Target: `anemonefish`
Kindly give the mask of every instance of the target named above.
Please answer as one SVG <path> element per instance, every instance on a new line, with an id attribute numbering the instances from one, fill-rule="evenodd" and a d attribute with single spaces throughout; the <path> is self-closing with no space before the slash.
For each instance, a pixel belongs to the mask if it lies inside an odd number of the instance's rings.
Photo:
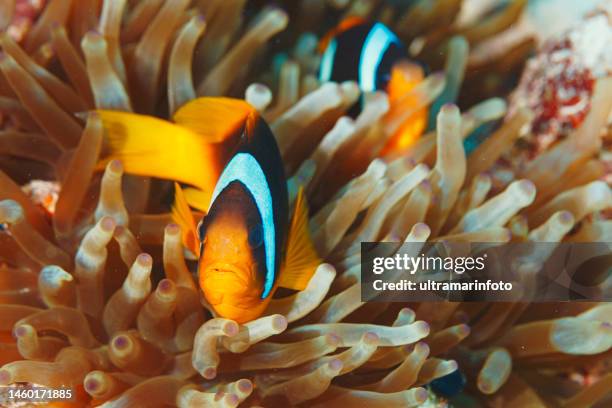
<path id="1" fill-rule="evenodd" d="M 399 38 L 385 25 L 379 22 L 370 23 L 359 17 L 351 17 L 346 19 L 324 36 L 319 43 L 319 50 L 321 57 L 319 72 L 319 82 L 329 82 L 356 81 L 361 91 L 365 93 L 381 90 L 387 92 L 391 104 L 396 103 L 403 98 L 412 96 L 408 93 L 425 78 L 422 66 L 413 63 L 410 69 L 399 69 L 397 63 L 410 60 L 405 47 Z M 425 129 L 428 111 L 424 108 L 412 116 L 389 140 L 382 153 L 409 146 Z M 354 115 L 358 112 L 353 109 L 350 113 Z"/>
<path id="2" fill-rule="evenodd" d="M 451 373 L 444 376 L 431 381 L 430 386 L 437 394 L 445 397 L 450 398 L 455 396 L 461 392 L 464 388 L 466 384 L 466 376 L 458 369 Z"/>
<path id="3" fill-rule="evenodd" d="M 299 193 L 290 219 L 286 176 L 278 147 L 269 127 L 252 106 L 241 100 L 226 98 L 200 98 L 189 103 L 176 112 L 173 123 L 151 117 L 121 112 L 101 111 L 100 115 L 111 140 L 108 159 L 118 158 L 123 161 L 126 172 L 168 179 L 195 186 L 184 190 L 175 182 L 175 201 L 172 211 L 173 219 L 182 227 L 184 246 L 198 258 L 198 281 L 206 300 L 216 315 L 243 323 L 261 316 L 278 287 L 300 290 L 305 288 L 320 261 L 308 235 L 307 210 L 303 194 Z M 190 206 L 205 212 L 203 219 L 196 225 Z M 171 158 L 163 166 L 157 161 Z"/>

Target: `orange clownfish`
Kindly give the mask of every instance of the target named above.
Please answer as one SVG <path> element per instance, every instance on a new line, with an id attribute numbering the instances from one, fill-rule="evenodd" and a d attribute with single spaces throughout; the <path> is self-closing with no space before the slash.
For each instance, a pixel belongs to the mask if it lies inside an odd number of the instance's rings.
<path id="1" fill-rule="evenodd" d="M 424 73 L 421 65 L 410 63 L 410 69 L 401 69 L 397 63 L 409 60 L 405 47 L 397 36 L 386 26 L 379 22 L 370 23 L 359 17 L 349 17 L 340 23 L 320 40 L 319 45 L 321 60 L 319 71 L 319 82 L 332 82 L 356 81 L 362 92 L 371 92 L 382 90 L 386 92 L 392 105 L 401 100 L 405 103 L 410 101 L 403 100 L 414 87 L 423 81 Z M 427 120 L 427 109 L 423 108 L 412 116 L 389 140 L 382 153 L 383 155 L 391 150 L 404 148 L 412 144 L 425 128 Z M 359 110 L 352 109 L 350 113 L 356 115 Z"/>
<path id="2" fill-rule="evenodd" d="M 173 123 L 149 117 L 127 113 L 104 111 L 100 113 L 112 143 L 109 159 L 120 158 L 127 172 L 175 180 L 196 187 L 183 190 L 175 183 L 175 201 L 172 211 L 173 219 L 182 227 L 184 244 L 198 259 L 198 281 L 207 302 L 218 316 L 232 319 L 240 323 L 252 320 L 262 315 L 277 288 L 282 287 L 298 290 L 305 288 L 320 261 L 310 241 L 305 200 L 301 191 L 295 203 L 293 215 L 290 219 L 286 176 L 276 141 L 268 125 L 249 104 L 241 100 L 226 98 L 200 98 L 189 103 L 176 112 Z M 200 209 L 206 213 L 197 226 L 189 206 Z M 158 163 L 146 164 L 172 156 L 173 160 L 162 167 Z"/>

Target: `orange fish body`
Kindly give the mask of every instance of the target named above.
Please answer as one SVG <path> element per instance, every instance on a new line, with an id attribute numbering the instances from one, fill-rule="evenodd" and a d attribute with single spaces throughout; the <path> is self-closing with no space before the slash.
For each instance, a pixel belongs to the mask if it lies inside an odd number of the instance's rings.
<path id="1" fill-rule="evenodd" d="M 279 286 L 299 290 L 304 290 L 319 261 L 307 232 L 307 213 L 302 193 L 298 195 L 290 224 L 287 187 L 283 164 L 274 136 L 266 123 L 249 104 L 241 100 L 225 98 L 199 98 L 182 107 L 174 117 L 176 124 L 132 114 L 101 111 L 107 129 L 112 133 L 111 158 L 127 160 L 126 170 L 138 174 L 170 179 L 193 186 L 184 190 L 175 182 L 175 201 L 172 211 L 173 219 L 182 227 L 184 244 L 198 259 L 198 282 L 206 300 L 216 315 L 243 323 L 261 316 Z M 194 207 L 206 213 L 197 226 L 189 207 Z M 146 163 L 172 157 L 173 166 Z M 139 139 L 141 132 L 149 133 L 146 142 Z M 154 123 L 146 130 L 147 120 Z"/>
<path id="2" fill-rule="evenodd" d="M 207 213 L 198 226 L 198 237 L 200 242 L 198 271 L 200 285 L 208 302 L 219 315 L 241 322 L 250 320 L 260 315 L 272 296 L 279 274 L 288 231 L 288 193 L 282 160 L 274 138 L 267 124 L 253 112 L 247 118 L 234 154 L 227 163 L 217 181 Z"/>
<path id="3" fill-rule="evenodd" d="M 247 190 L 238 182 L 226 188 L 219 204 L 208 213 L 198 229 L 201 246 L 198 268 L 198 277 L 200 286 L 209 305 L 221 316 L 242 322 L 250 320 L 262 314 L 272 296 L 261 297 L 265 281 L 265 251 L 263 239 L 262 222 L 257 209 Z"/>
<path id="4" fill-rule="evenodd" d="M 264 120 L 252 111 L 246 118 L 234 153 L 225 165 L 216 183 L 206 214 L 197 227 L 199 248 L 192 248 L 199 255 L 198 276 L 200 286 L 208 303 L 217 315 L 243 323 L 254 319 L 263 314 L 275 291 L 279 285 L 295 289 L 303 289 L 317 266 L 318 259 L 307 235 L 299 234 L 289 224 L 289 208 L 287 186 L 283 163 L 274 136 Z M 297 200 L 294 220 L 306 220 L 302 196 Z M 291 266 L 304 261 L 295 257 L 296 250 L 307 254 L 310 261 L 296 270 Z M 298 231 L 308 231 L 301 227 Z"/>

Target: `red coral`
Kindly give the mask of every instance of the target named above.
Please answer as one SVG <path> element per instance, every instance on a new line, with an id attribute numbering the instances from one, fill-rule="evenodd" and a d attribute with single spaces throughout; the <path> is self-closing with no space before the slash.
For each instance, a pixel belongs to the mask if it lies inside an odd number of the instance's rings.
<path id="1" fill-rule="evenodd" d="M 16 0 L 14 12 L 12 21 L 7 31 L 15 40 L 20 41 L 29 29 L 44 7 L 46 0 Z"/>

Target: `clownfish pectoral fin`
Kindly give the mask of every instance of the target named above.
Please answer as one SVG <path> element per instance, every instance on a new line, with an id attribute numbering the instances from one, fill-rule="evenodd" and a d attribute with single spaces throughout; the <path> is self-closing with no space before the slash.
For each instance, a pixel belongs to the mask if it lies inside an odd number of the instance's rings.
<path id="1" fill-rule="evenodd" d="M 417 85 L 424 80 L 424 72 L 422 67 L 417 64 L 403 61 L 392 67 L 390 78 L 387 87 L 387 92 L 392 103 L 400 100 Z"/>
<path id="2" fill-rule="evenodd" d="M 249 126 L 250 122 L 256 117 L 256 109 L 244 100 L 221 97 L 202 97 L 193 100 L 182 106 L 174 115 L 173 120 L 178 124 L 202 136 L 210 143 L 220 143 L 225 141 L 236 135 L 245 125 Z"/>
<path id="3" fill-rule="evenodd" d="M 175 183 L 175 199 L 172 208 L 171 214 L 173 221 L 181 227 L 183 245 L 198 258 L 200 249 L 198 234 L 194 218 L 183 191 L 178 183 Z"/>
<path id="4" fill-rule="evenodd" d="M 125 173 L 171 180 L 192 185 L 201 190 L 212 192 L 223 165 L 218 159 L 218 149 L 195 132 L 189 129 L 155 117 L 118 111 L 98 110 L 105 130 L 105 143 L 102 161 L 97 165 L 100 170 L 111 160 L 116 159 L 122 161 Z"/>
<path id="5" fill-rule="evenodd" d="M 423 70 L 419 65 L 406 62 L 401 62 L 392 67 L 391 77 L 387 87 L 387 91 L 391 105 L 390 115 L 392 111 L 408 111 L 422 104 L 419 93 L 413 92 L 417 86 L 423 82 L 424 78 L 424 74 Z M 407 148 L 416 141 L 426 128 L 427 124 L 427 107 L 422 107 L 414 112 L 405 120 L 388 140 L 381 153 L 382 156 L 396 151 L 400 151 Z"/>
<path id="6" fill-rule="evenodd" d="M 290 227 L 284 264 L 280 274 L 278 285 L 282 287 L 297 290 L 304 290 L 321 261 L 317 254 L 310 237 L 308 223 L 308 211 L 303 191 L 303 187 L 299 189 L 295 204 L 295 208 Z"/>
<path id="7" fill-rule="evenodd" d="M 183 191 L 184 198 L 189 206 L 198 210 L 204 213 L 207 213 L 209 209 L 211 197 L 211 193 L 192 188 L 185 188 Z"/>

